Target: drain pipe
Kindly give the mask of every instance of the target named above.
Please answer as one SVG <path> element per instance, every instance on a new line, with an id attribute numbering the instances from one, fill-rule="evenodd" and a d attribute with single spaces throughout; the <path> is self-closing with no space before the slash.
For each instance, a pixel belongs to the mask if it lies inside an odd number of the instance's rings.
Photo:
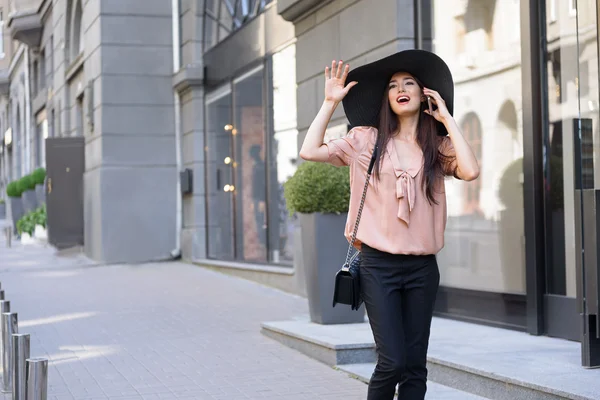
<path id="1" fill-rule="evenodd" d="M 175 247 L 171 252 L 171 256 L 176 259 L 181 257 L 181 243 L 182 221 L 182 204 L 181 183 L 179 174 L 182 169 L 181 131 L 180 112 L 180 99 L 179 94 L 176 89 L 173 90 L 174 98 L 175 135 L 176 171 L 176 231 L 175 235 L 176 243 Z M 173 48 L 173 74 L 178 73 L 180 68 L 180 13 L 179 4 L 180 0 L 172 0 L 172 26 Z"/>

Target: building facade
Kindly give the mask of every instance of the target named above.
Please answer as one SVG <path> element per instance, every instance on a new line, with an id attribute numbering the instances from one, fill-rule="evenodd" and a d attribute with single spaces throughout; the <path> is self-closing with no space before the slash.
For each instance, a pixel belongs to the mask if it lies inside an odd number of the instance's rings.
<path id="1" fill-rule="evenodd" d="M 44 163 L 43 137 L 85 136 L 84 213 L 86 255 L 101 261 L 138 261 L 164 259 L 181 254 L 185 259 L 258 280 L 297 293 L 303 293 L 302 256 L 297 219 L 288 215 L 281 187 L 297 167 L 299 146 L 323 100 L 324 68 L 332 59 L 342 59 L 355 67 L 407 48 L 422 48 L 436 52 L 450 65 L 455 81 L 455 118 L 480 161 L 482 175 L 474 182 L 447 181 L 448 217 L 445 248 L 438 256 L 442 280 L 435 313 L 445 316 L 580 341 L 591 364 L 599 312 L 599 276 L 595 248 L 595 188 L 600 165 L 598 20 L 600 4 L 593 0 L 176 0 L 15 0 L 3 3 L 5 58 L 0 58 L 0 129 L 4 134 L 0 186 Z M 326 138 L 339 137 L 348 131 L 342 106 L 336 109 Z"/>
<path id="2" fill-rule="evenodd" d="M 84 192 L 77 195 L 77 201 L 84 203 L 84 245 L 86 254 L 94 259 L 106 262 L 135 261 L 169 258 L 177 246 L 176 224 L 177 182 L 173 82 L 172 8 L 170 2 L 159 0 L 128 1 L 72 0 L 12 0 L 4 4 L 5 32 L 13 39 L 11 63 L 4 65 L 9 79 L 9 90 L 3 93 L 0 116 L 8 115 L 2 122 L 4 143 L 12 141 L 12 147 L 4 152 L 3 184 L 29 173 L 38 166 L 45 166 L 44 139 L 56 137 L 83 137 L 85 141 L 85 166 L 83 174 Z"/>

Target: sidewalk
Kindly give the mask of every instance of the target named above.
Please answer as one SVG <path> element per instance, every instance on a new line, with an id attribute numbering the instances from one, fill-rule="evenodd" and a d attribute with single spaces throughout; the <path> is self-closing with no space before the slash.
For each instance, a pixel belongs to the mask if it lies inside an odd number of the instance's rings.
<path id="1" fill-rule="evenodd" d="M 49 399 L 224 399 L 245 398 L 328 399 L 365 399 L 366 385 L 265 337 L 260 334 L 260 321 L 267 319 L 286 319 L 306 312 L 306 303 L 302 298 L 286 295 L 272 289 L 182 263 L 159 263 L 129 266 L 123 265 L 92 267 L 75 262 L 69 267 L 65 259 L 53 266 L 56 260 L 49 249 L 15 247 L 8 249 L 0 242 L 1 283 L 13 311 L 18 312 L 20 333 L 31 333 L 31 356 L 50 356 Z"/>
<path id="2" fill-rule="evenodd" d="M 102 266 L 95 265 L 81 255 L 57 256 L 52 248 L 14 243 L 10 250 L 0 238 L 0 279 L 7 300 L 11 300 L 11 310 L 18 313 L 20 333 L 31 333 L 31 356 L 49 356 L 49 399 L 199 399 L 365 399 L 367 387 L 364 383 L 262 335 L 260 322 L 304 318 L 308 313 L 306 300 L 248 281 L 180 262 Z M 427 399 L 446 400 L 480 399 L 430 382 Z M 9 399 L 11 395 L 0 395 L 1 399 Z"/>

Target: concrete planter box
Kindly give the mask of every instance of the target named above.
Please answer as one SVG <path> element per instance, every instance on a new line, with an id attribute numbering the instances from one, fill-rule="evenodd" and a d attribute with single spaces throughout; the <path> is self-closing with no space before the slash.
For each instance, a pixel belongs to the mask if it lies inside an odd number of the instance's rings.
<path id="1" fill-rule="evenodd" d="M 37 207 L 37 200 L 36 191 L 34 190 L 28 190 L 23 192 L 21 196 L 23 205 L 25 212 L 29 212 L 35 210 Z"/>
<path id="2" fill-rule="evenodd" d="M 37 184 L 35 188 L 36 197 L 37 201 L 37 205 L 40 206 L 46 203 L 44 185 L 42 184 Z"/>
<path id="3" fill-rule="evenodd" d="M 13 232 L 17 232 L 16 226 L 17 222 L 24 214 L 24 210 L 21 197 L 9 197 L 8 202 L 11 220 L 13 225 Z"/>
<path id="4" fill-rule="evenodd" d="M 347 214 L 316 214 L 299 214 L 302 230 L 302 246 L 304 270 L 306 281 L 306 291 L 308 299 L 311 322 L 322 324 L 339 324 L 364 322 L 365 318 L 364 306 L 357 311 L 351 310 L 350 306 L 342 304 L 332 305 L 335 276 L 345 260 L 348 244 L 343 234 Z"/>
<path id="5" fill-rule="evenodd" d="M 5 219 L 6 217 L 6 204 L 0 204 L 0 219 Z"/>

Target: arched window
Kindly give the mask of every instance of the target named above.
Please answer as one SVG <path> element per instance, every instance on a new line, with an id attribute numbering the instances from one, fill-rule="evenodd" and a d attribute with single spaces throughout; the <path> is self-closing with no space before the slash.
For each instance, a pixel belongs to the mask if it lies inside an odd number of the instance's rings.
<path id="1" fill-rule="evenodd" d="M 66 14 L 67 18 L 67 22 L 65 25 L 65 56 L 67 64 L 69 64 L 75 60 L 83 51 L 84 45 L 83 29 L 82 24 L 83 9 L 81 0 L 69 0 L 67 4 Z"/>
<path id="2" fill-rule="evenodd" d="M 71 47 L 71 59 L 73 59 L 83 52 L 84 42 L 82 24 L 82 19 L 83 13 L 81 0 L 77 0 L 74 5 L 71 21 L 72 28 Z"/>
<path id="3" fill-rule="evenodd" d="M 24 147 L 22 134 L 21 129 L 21 118 L 20 105 L 17 100 L 16 110 L 15 117 L 15 128 L 12 134 L 13 136 L 13 142 L 14 165 L 15 169 L 14 178 L 20 178 L 23 174 L 23 168 L 22 164 L 23 156 L 23 147 Z"/>

